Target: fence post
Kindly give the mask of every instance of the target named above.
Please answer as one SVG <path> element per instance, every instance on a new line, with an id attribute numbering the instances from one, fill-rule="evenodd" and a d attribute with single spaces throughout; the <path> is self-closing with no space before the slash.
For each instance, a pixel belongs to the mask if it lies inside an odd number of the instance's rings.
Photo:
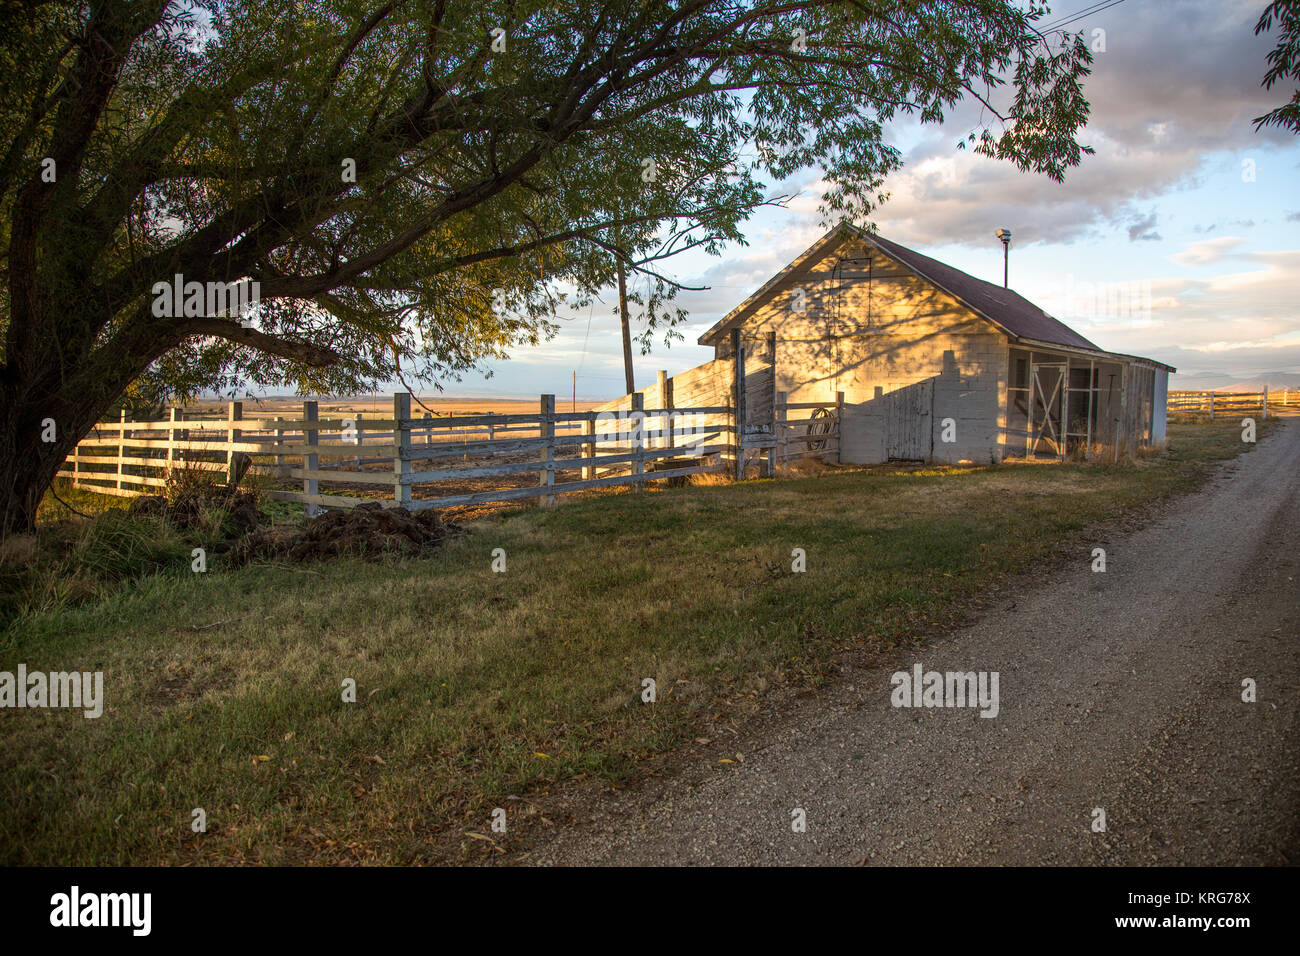
<path id="1" fill-rule="evenodd" d="M 842 428 L 843 410 L 845 402 L 843 391 L 836 391 L 836 417 L 834 426 L 836 450 L 836 463 L 842 463 Z"/>
<path id="2" fill-rule="evenodd" d="M 777 459 L 778 466 L 788 463 L 788 431 L 787 422 L 789 411 L 787 407 L 787 393 L 783 391 L 777 391 L 774 403 L 774 417 Z"/>
<path id="3" fill-rule="evenodd" d="M 308 451 L 303 456 L 304 471 L 306 475 L 303 480 L 304 495 L 315 496 L 319 495 L 319 483 L 315 475 L 319 467 L 318 454 L 314 451 Z M 314 401 L 303 401 L 303 418 L 305 423 L 315 423 L 318 419 L 318 403 Z M 319 432 L 308 424 L 303 427 L 303 440 L 309 450 L 318 446 Z M 305 505 L 308 518 L 318 515 L 322 509 L 315 502 L 310 502 Z"/>
<path id="4" fill-rule="evenodd" d="M 667 434 L 664 439 L 664 447 L 675 450 L 677 446 L 675 433 L 678 423 L 678 418 L 675 414 L 676 409 L 675 402 L 673 377 L 667 376 L 665 371 L 665 377 L 661 391 L 662 407 L 667 410 L 664 420 L 664 424 Z"/>
<path id="5" fill-rule="evenodd" d="M 167 476 L 170 477 L 175 463 L 178 459 L 176 446 L 179 432 L 175 426 L 177 422 L 183 420 L 183 412 L 174 406 L 169 409 L 171 426 L 168 431 L 167 466 Z"/>
<path id="6" fill-rule="evenodd" d="M 359 471 L 362 466 L 362 458 L 360 453 L 363 442 L 362 441 L 363 413 L 357 412 L 353 415 L 354 427 L 354 433 L 352 442 L 357 446 L 358 450 L 357 456 L 354 459 L 354 468 Z"/>
<path id="7" fill-rule="evenodd" d="M 539 402 L 540 423 L 539 434 L 547 442 L 542 451 L 543 468 L 539 473 L 539 484 L 550 491 L 554 486 L 554 472 L 555 422 L 555 396 L 551 394 L 541 394 Z M 551 493 L 541 496 L 540 503 L 545 507 L 554 505 L 555 499 Z"/>
<path id="8" fill-rule="evenodd" d="M 1214 397 L 1215 399 L 1214 392 L 1210 391 L 1208 394 L 1208 400 L 1209 418 L 1212 422 L 1214 419 L 1215 404 Z"/>
<path id="9" fill-rule="evenodd" d="M 633 467 L 633 474 L 637 476 L 634 485 L 638 491 L 643 490 L 645 436 L 644 393 L 636 392 L 631 394 L 631 415 L 630 420 L 634 422 L 636 430 L 634 443 L 635 451 L 635 459 Z"/>
<path id="10" fill-rule="evenodd" d="M 663 410 L 668 408 L 667 394 L 669 381 L 666 370 L 658 370 L 657 375 L 658 407 Z M 666 413 L 658 416 L 659 426 L 657 430 L 661 433 L 653 447 L 662 448 L 670 447 L 663 433 L 665 429 L 665 422 L 669 417 Z"/>
<path id="11" fill-rule="evenodd" d="M 1268 416 L 1268 388 L 1265 386 L 1262 393 L 1262 419 L 1266 420 Z"/>
<path id="12" fill-rule="evenodd" d="M 777 399 L 776 331 L 769 331 L 767 338 L 768 351 L 770 363 L 771 384 L 769 390 L 769 397 L 771 405 L 770 421 L 771 445 L 765 450 L 763 476 L 773 479 L 776 475 L 776 463 L 777 451 L 776 444 L 778 428 Z"/>
<path id="13" fill-rule="evenodd" d="M 396 420 L 393 434 L 395 449 L 393 460 L 394 483 L 393 488 L 394 500 L 399 506 L 410 509 L 411 501 L 411 486 L 406 480 L 411 472 L 410 452 L 411 448 L 410 432 L 411 422 L 411 396 L 409 392 L 395 392 L 393 396 L 393 416 Z"/>
<path id="14" fill-rule="evenodd" d="M 745 471 L 743 431 L 745 420 L 745 386 L 744 353 L 739 328 L 734 328 L 731 334 L 733 365 L 733 402 L 734 480 L 744 481 Z"/>
<path id="15" fill-rule="evenodd" d="M 117 447 L 116 474 L 115 487 L 120 490 L 123 486 L 122 476 L 123 474 L 123 459 L 125 451 L 125 442 L 127 435 L 127 431 L 124 427 L 120 427 L 118 431 L 119 437 L 119 443 Z M 120 410 L 120 424 L 125 424 L 128 420 L 127 410 L 124 408 Z"/>
<path id="16" fill-rule="evenodd" d="M 242 436 L 242 430 L 233 427 L 233 423 L 242 419 L 242 402 L 229 402 L 226 426 L 227 440 L 226 456 L 227 460 L 227 486 L 233 486 L 236 477 L 235 452 L 230 446 L 239 441 Z"/>
<path id="17" fill-rule="evenodd" d="M 278 446 L 283 444 L 284 428 L 277 426 L 274 430 L 274 444 Z M 277 454 L 274 460 L 276 466 L 283 466 L 285 457 L 281 454 Z M 282 416 L 276 416 L 275 421 L 278 423 L 283 420 Z"/>
<path id="18" fill-rule="evenodd" d="M 592 412 L 590 418 L 583 420 L 582 425 L 582 435 L 595 437 L 595 417 L 596 413 Z M 582 444 L 582 457 L 591 458 L 595 456 L 596 446 L 594 442 Z M 584 465 L 581 472 L 582 480 L 588 480 L 595 478 L 595 467 L 590 465 Z"/>

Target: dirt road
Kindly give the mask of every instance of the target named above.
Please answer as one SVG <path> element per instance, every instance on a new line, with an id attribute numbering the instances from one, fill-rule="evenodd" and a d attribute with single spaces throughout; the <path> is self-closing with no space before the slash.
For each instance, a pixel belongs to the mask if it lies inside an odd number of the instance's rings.
<path id="1" fill-rule="evenodd" d="M 682 777 L 603 799 L 581 824 L 558 828 L 527 857 L 535 864 L 1300 864 L 1300 450 L 1300 420 L 1293 419 L 1194 495 L 1181 500 L 1142 530 L 1079 543 L 1079 564 L 1004 609 L 896 664 L 898 670 L 998 672 L 999 711 L 992 719 L 969 707 L 891 707 L 891 668 L 857 672 L 778 722 L 740 764 L 696 766 Z M 1106 549 L 1106 572 L 1091 571 L 1093 547 Z M 1257 682 L 1256 703 L 1241 700 L 1246 677 Z M 1104 809 L 1106 830 L 1094 833 L 1095 808 Z M 795 809 L 804 810 L 806 832 L 793 828 Z"/>

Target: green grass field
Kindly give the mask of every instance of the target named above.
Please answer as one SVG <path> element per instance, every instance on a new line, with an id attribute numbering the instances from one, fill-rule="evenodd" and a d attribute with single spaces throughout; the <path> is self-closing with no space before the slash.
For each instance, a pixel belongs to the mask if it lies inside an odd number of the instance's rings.
<path id="1" fill-rule="evenodd" d="M 441 550 L 421 559 L 348 560 L 191 573 L 188 540 L 109 517 L 102 533 L 66 523 L 52 565 L 32 567 L 39 541 L 0 564 L 0 580 L 24 588 L 0 634 L 0 670 L 103 670 L 107 709 L 99 720 L 57 710 L 0 710 L 0 860 L 8 864 L 308 863 L 413 863 L 482 856 L 486 842 L 455 834 L 487 832 L 490 810 L 534 789 L 576 778 L 625 785 L 644 759 L 763 711 L 775 686 L 817 684 L 843 651 L 883 651 L 923 641 L 968 614 L 993 583 L 1020 572 L 1049 573 L 1054 561 L 1090 559 L 1089 529 L 1198 484 L 1211 462 L 1241 453 L 1240 430 L 1220 423 L 1171 426 L 1169 453 L 1120 466 L 1027 464 L 965 469 L 833 470 L 811 477 L 595 497 L 478 520 Z M 80 511 L 102 506 L 93 495 L 60 493 Z M 658 703 L 640 702 L 645 677 L 657 681 Z M 807 551 L 807 572 L 790 572 L 794 547 Z M 207 833 L 191 832 L 192 809 L 206 810 Z M 341 701 L 344 679 L 356 681 L 357 703 Z M 506 572 L 490 569 L 495 548 L 506 550 Z M 496 842 L 517 840 L 526 824 Z"/>

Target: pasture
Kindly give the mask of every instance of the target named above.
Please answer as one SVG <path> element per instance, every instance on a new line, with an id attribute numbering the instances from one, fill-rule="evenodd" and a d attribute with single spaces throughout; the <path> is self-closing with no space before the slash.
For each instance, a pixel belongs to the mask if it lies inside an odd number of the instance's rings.
<path id="1" fill-rule="evenodd" d="M 1122 464 L 1031 463 L 983 467 L 831 468 L 803 477 L 578 496 L 553 508 L 518 508 L 467 523 L 468 533 L 419 558 L 348 559 L 191 572 L 187 543 L 156 527 L 111 521 L 113 534 L 85 552 L 105 564 L 125 540 L 143 554 L 125 575 L 67 563 L 57 573 L 89 575 L 93 588 L 34 590 L 0 630 L 0 669 L 103 671 L 106 711 L 96 720 L 68 711 L 0 710 L 0 755 L 10 771 L 0 784 L 0 860 L 7 864 L 406 863 L 492 858 L 546 824 L 536 802 L 554 786 L 626 786 L 673 749 L 722 744 L 789 694 L 833 680 L 843 655 L 876 659 L 919 646 L 999 599 L 997 590 L 1029 585 L 1065 562 L 1085 561 L 1106 528 L 1202 481 L 1213 463 L 1249 451 L 1230 422 L 1173 424 L 1166 453 Z M 69 523 L 62 504 L 49 502 L 46 520 L 91 538 L 100 519 Z M 122 504 L 83 491 L 68 501 L 82 510 Z M 488 816 L 497 806 L 508 810 L 508 833 L 492 834 Z M 25 559 L 11 541 L 0 573 Z M 805 550 L 808 570 L 792 572 L 794 548 Z M 644 679 L 656 681 L 656 703 L 642 702 Z M 195 808 L 206 813 L 206 833 L 190 828 Z M 356 703 L 343 700 L 343 681 L 356 681 Z M 505 571 L 493 571 L 495 549 L 504 551 Z"/>

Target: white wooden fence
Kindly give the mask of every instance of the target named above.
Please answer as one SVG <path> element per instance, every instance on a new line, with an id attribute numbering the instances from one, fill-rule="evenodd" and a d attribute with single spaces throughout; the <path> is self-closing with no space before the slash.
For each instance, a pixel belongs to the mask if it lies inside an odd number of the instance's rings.
<path id="1" fill-rule="evenodd" d="M 1267 388 L 1260 392 L 1169 391 L 1167 398 L 1167 411 L 1169 415 L 1207 415 L 1212 421 L 1216 414 L 1238 415 L 1244 412 L 1259 413 L 1262 419 L 1267 417 L 1269 407 L 1300 405 L 1300 392 L 1293 394 L 1290 389 L 1271 393 Z"/>
<path id="2" fill-rule="evenodd" d="M 813 406 L 773 403 L 771 436 L 749 438 L 737 426 L 736 402 L 698 407 L 645 407 L 642 394 L 633 394 L 627 410 L 557 412 L 554 395 L 541 395 L 537 413 L 413 417 L 410 393 L 395 393 L 392 418 L 371 418 L 358 414 L 321 419 L 316 401 L 304 401 L 300 417 L 244 418 L 242 402 L 230 402 L 222 418 L 188 418 L 177 408 L 166 421 L 102 423 L 81 441 L 58 474 L 80 487 L 107 494 L 137 496 L 165 486 L 171 470 L 181 467 L 232 473 L 241 454 L 252 459 L 250 472 L 270 478 L 269 498 L 305 504 L 312 513 L 321 507 L 349 508 L 372 501 L 419 510 L 534 498 L 551 505 L 559 494 L 715 472 L 735 472 L 747 449 L 758 449 L 772 475 L 778 459 L 825 453 L 837 436 L 834 417 L 824 413 L 816 420 L 798 413 Z"/>

